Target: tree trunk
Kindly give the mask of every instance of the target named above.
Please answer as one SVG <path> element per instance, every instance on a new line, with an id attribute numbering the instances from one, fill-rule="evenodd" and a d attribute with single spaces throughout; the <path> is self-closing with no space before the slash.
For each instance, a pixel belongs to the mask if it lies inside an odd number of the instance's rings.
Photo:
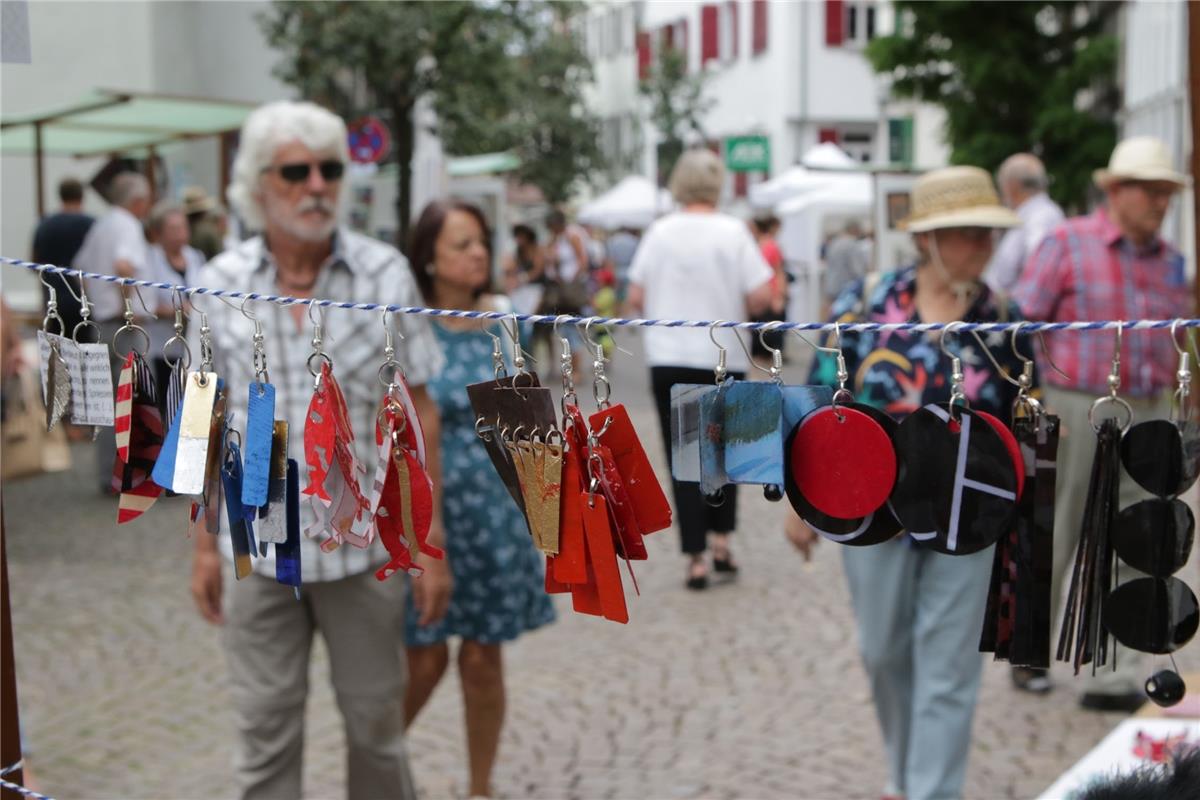
<path id="1" fill-rule="evenodd" d="M 392 107 L 392 133 L 397 149 L 398 180 L 396 197 L 397 247 L 403 252 L 407 251 L 409 231 L 412 214 L 411 203 L 412 162 L 415 145 L 414 114 L 414 103 Z"/>

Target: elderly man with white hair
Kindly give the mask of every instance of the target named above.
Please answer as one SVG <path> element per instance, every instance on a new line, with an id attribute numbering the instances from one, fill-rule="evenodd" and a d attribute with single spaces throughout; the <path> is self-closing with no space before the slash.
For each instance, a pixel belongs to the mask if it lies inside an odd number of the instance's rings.
<path id="1" fill-rule="evenodd" d="M 1011 293 L 1017 284 L 1026 261 L 1047 234 L 1064 219 L 1064 211 L 1047 195 L 1048 180 L 1043 162 L 1036 156 L 1029 153 L 1019 153 L 1006 158 L 997 173 L 997 182 L 1004 204 L 1016 212 L 1022 224 L 1005 232 L 986 270 L 985 280 L 994 291 Z"/>
<path id="2" fill-rule="evenodd" d="M 143 225 L 153 202 L 150 183 L 143 175 L 133 172 L 119 173 L 112 181 L 107 195 L 112 206 L 89 230 L 70 267 L 88 272 L 138 279 L 149 279 L 148 248 Z M 111 342 L 117 330 L 123 325 L 124 297 L 129 290 L 111 283 L 92 280 L 84 287 L 92 304 L 91 319 L 99 325 L 100 342 Z M 98 484 L 101 492 L 113 495 L 112 477 L 116 453 L 115 435 L 112 428 L 101 428 L 95 449 Z M 149 316 L 136 300 L 131 306 L 142 321 Z M 113 356 L 114 387 L 120 361 Z"/>
<path id="3" fill-rule="evenodd" d="M 297 601 L 291 588 L 275 582 L 274 558 L 254 558 L 254 572 L 224 589 L 222 577 L 233 557 L 229 537 L 195 536 L 192 593 L 203 618 L 222 626 L 240 742 L 234 765 L 242 798 L 300 798 L 305 705 L 313 634 L 320 631 L 328 648 L 332 684 L 345 726 L 349 798 L 412 797 L 414 793 L 403 737 L 405 674 L 402 643 L 404 582 L 399 576 L 380 582 L 374 574 L 389 558 L 378 542 L 365 549 L 344 545 L 328 553 L 306 537 L 301 544 L 303 586 Z M 421 301 L 408 261 L 393 247 L 342 228 L 336 222 L 347 150 L 347 130 L 341 119 L 312 103 L 282 101 L 258 108 L 244 123 L 228 195 L 240 216 L 259 234 L 214 258 L 200 273 L 201 285 L 238 291 L 415 306 Z M 383 360 L 384 334 L 377 314 L 333 310 L 323 322 L 324 347 L 345 394 L 360 459 L 374 470 L 376 413 L 383 390 L 375 376 Z M 304 421 L 314 385 L 305 364 L 311 353 L 312 326 L 306 307 L 251 303 L 245 310 L 262 324 L 271 379 L 276 389 L 276 418 L 289 420 L 288 454 L 302 461 Z M 254 323 L 237 308 L 210 299 L 196 305 L 208 315 L 216 355 L 215 368 L 229 386 L 228 408 L 235 426 L 245 426 L 248 387 L 255 378 L 250 346 Z M 438 442 L 439 416 L 423 385 L 440 371 L 443 357 L 425 319 L 396 314 L 396 356 L 405 370 L 428 442 Z M 412 598 L 426 624 L 443 616 L 451 589 L 447 563 L 420 555 L 416 560 L 425 573 L 412 581 Z M 443 545 L 438 450 L 427 450 L 427 466 L 435 486 L 430 544 Z M 307 504 L 301 504 L 302 528 L 316 522 Z"/>

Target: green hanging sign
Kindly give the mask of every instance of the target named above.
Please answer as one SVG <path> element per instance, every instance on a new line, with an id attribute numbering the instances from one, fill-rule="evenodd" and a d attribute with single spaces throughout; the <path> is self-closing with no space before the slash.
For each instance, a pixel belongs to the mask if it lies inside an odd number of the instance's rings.
<path id="1" fill-rule="evenodd" d="M 768 136 L 759 135 L 730 137 L 725 140 L 725 160 L 727 169 L 732 172 L 770 172 L 770 149 Z"/>

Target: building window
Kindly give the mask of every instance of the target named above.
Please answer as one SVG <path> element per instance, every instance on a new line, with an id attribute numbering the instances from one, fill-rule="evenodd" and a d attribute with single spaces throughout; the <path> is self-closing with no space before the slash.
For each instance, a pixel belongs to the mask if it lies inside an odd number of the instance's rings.
<path id="1" fill-rule="evenodd" d="M 872 134 L 864 132 L 851 131 L 842 133 L 838 142 L 839 146 L 853 159 L 862 163 L 869 163 L 873 160 L 874 148 L 874 140 Z"/>
<path id="2" fill-rule="evenodd" d="M 768 42 L 769 5 L 766 0 L 752 0 L 752 42 L 751 53 L 756 56 L 766 51 Z"/>
<path id="3" fill-rule="evenodd" d="M 721 59 L 725 62 L 733 62 L 737 60 L 739 53 L 739 31 L 738 0 L 728 0 L 721 9 L 724 17 L 721 27 Z"/>
<path id="4" fill-rule="evenodd" d="M 862 0 L 845 2 L 845 16 L 843 44 L 850 46 L 865 46 L 876 36 L 876 27 L 877 9 L 875 3 Z"/>

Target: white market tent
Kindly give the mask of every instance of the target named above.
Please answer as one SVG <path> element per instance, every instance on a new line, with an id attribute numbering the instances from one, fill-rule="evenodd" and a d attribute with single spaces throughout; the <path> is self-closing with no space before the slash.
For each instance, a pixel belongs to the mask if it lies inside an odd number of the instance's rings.
<path id="1" fill-rule="evenodd" d="M 646 229 L 655 219 L 673 209 L 673 203 L 668 192 L 660 188 L 652 181 L 640 176 L 630 176 L 623 179 L 614 187 L 582 207 L 576 219 L 581 223 L 609 230 L 624 228 Z"/>
<path id="2" fill-rule="evenodd" d="M 843 177 L 847 175 L 860 175 L 869 180 L 868 176 L 858 171 L 861 166 L 834 144 L 826 142 L 815 146 L 805 153 L 800 164 L 790 168 L 778 176 L 763 183 L 750 187 L 749 198 L 751 205 L 760 209 L 775 209 L 779 203 L 793 196 L 824 187 L 831 177 Z"/>
<path id="3" fill-rule="evenodd" d="M 773 210 L 781 225 L 777 240 L 789 270 L 796 278 L 790 300 L 789 319 L 817 321 L 821 306 L 820 291 L 822 270 L 820 251 L 824 235 L 831 222 L 839 223 L 850 218 L 870 219 L 873 207 L 873 182 L 870 174 L 861 172 L 814 172 L 823 179 L 812 182 L 805 191 L 795 193 L 775 204 Z"/>

